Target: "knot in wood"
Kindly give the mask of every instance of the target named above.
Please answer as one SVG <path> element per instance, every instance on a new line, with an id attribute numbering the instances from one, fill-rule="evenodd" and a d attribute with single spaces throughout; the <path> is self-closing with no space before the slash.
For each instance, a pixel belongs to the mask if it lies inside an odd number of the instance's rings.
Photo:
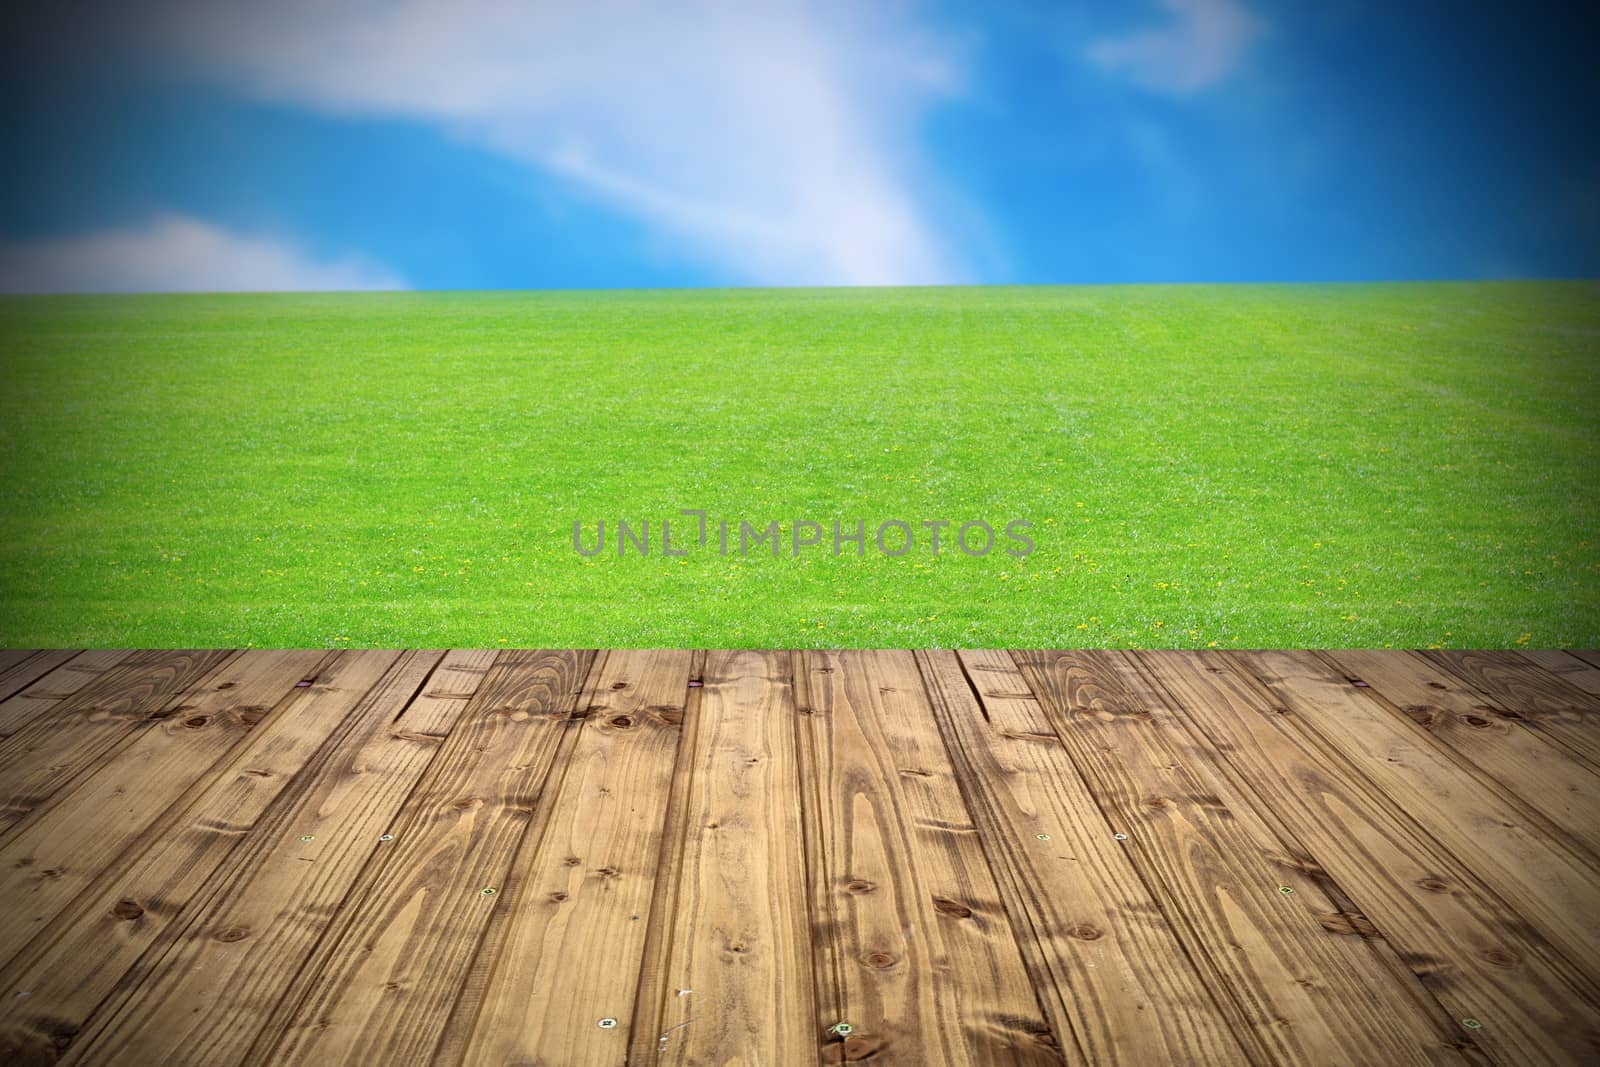
<path id="1" fill-rule="evenodd" d="M 1481 955 L 1484 960 L 1496 966 L 1505 967 L 1514 967 L 1520 962 L 1520 957 L 1513 951 L 1499 947 L 1494 947 L 1484 951 Z"/>

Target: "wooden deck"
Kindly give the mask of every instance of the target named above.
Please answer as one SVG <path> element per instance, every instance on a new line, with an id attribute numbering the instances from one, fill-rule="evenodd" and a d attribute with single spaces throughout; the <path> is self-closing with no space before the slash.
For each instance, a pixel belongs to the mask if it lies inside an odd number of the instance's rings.
<path id="1" fill-rule="evenodd" d="M 905 1063 L 1584 1063 L 1600 1059 L 1600 662 L 1596 653 L 1321 653 L 64 651 L 0 653 L 0 1044 L 10 1061 L 154 1064 Z"/>

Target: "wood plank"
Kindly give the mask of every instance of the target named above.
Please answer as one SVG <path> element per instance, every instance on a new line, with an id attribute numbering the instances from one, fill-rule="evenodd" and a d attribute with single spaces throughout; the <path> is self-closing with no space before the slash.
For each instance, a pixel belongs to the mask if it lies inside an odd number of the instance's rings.
<path id="1" fill-rule="evenodd" d="M 684 1007 L 672 1004 L 677 1013 L 673 1022 L 663 1023 L 663 1006 L 670 998 L 682 999 L 681 987 L 673 985 L 668 966 L 681 886 L 680 872 L 691 831 L 691 823 L 699 814 L 691 809 L 693 776 L 698 762 L 696 755 L 707 651 L 694 649 L 691 653 L 683 722 L 663 823 L 663 838 L 647 925 L 631 1026 L 627 1062 L 631 1064 L 654 1064 L 663 1042 L 695 1017 Z"/>
<path id="2" fill-rule="evenodd" d="M 1246 1052 L 1228 1021 L 1238 1007 L 1215 999 L 1206 977 L 1198 972 L 1098 806 L 1008 654 L 917 652 L 934 712 L 1012 921 L 1047 1017 L 1071 1059 L 1106 1064 L 1261 1062 L 1259 1048 Z"/>
<path id="3" fill-rule="evenodd" d="M 1410 814 L 1442 847 L 1460 859 L 1561 953 L 1593 979 L 1600 975 L 1600 949 L 1592 916 L 1600 907 L 1600 889 L 1589 866 L 1559 842 L 1545 837 L 1507 812 L 1499 797 L 1484 790 L 1478 778 L 1439 752 L 1437 747 L 1368 699 L 1344 676 L 1316 657 L 1277 652 L 1254 652 L 1236 656 L 1298 720 L 1338 750 L 1378 788 Z"/>
<path id="4" fill-rule="evenodd" d="M 1555 650 L 1462 650 L 1430 649 L 1417 653 L 1459 676 L 1492 699 L 1531 710 L 1535 721 L 1545 714 L 1595 726 L 1595 714 L 1600 712 L 1600 698 L 1585 688 L 1574 684 L 1573 677 L 1590 674 L 1594 665 L 1585 661 L 1578 652 Z"/>
<path id="5" fill-rule="evenodd" d="M 33 649 L 0 649 L 0 679 L 4 678 L 9 672 L 25 663 L 30 659 L 41 654 L 43 650 Z M 11 692 L 15 692 L 14 688 Z"/>
<path id="6" fill-rule="evenodd" d="M 541 791 L 563 739 L 573 736 L 582 720 L 573 713 L 595 657 L 591 652 L 502 652 L 397 816 L 362 821 L 362 833 L 375 839 L 385 826 L 393 835 L 344 893 L 345 902 L 316 946 L 295 971 L 280 971 L 279 980 L 294 975 L 286 993 L 260 1025 L 260 1039 L 245 1059 L 254 1062 L 424 1063 L 432 1056 L 469 971 L 523 835 L 542 806 Z M 335 857 L 318 834 L 313 861 L 333 864 Z"/>
<path id="7" fill-rule="evenodd" d="M 822 713 L 818 707 L 830 707 L 831 680 L 825 677 L 837 671 L 837 665 L 826 662 L 826 652 L 789 651 L 788 655 L 796 710 L 796 752 L 809 912 L 812 935 L 812 976 L 815 996 L 814 1009 L 819 1020 L 844 1021 L 858 1031 L 865 1031 L 865 1017 L 857 1010 L 854 1019 L 846 1001 L 847 982 L 841 972 L 848 964 L 846 951 L 837 943 L 848 932 L 848 921 L 841 922 L 832 898 L 835 882 L 831 870 L 830 843 L 839 835 L 828 823 L 826 756 L 817 756 L 817 732 L 811 720 Z M 850 1050 L 862 1050 L 865 1033 L 854 1032 L 841 1035 L 836 1032 L 824 1036 L 837 1039 L 823 1047 L 823 1062 L 850 1061 Z M 861 881 L 860 885 L 878 891 L 881 883 Z M 811 671 L 818 671 L 820 685 L 812 685 Z M 864 1047 L 881 1052 L 878 1042 Z"/>
<path id="8" fill-rule="evenodd" d="M 1508 718 L 1461 681 L 1420 656 L 1368 651 L 1341 651 L 1321 654 L 1337 671 L 1368 683 L 1360 691 L 1400 715 L 1467 767 L 1475 769 L 1484 787 L 1500 795 L 1504 803 L 1551 836 L 1566 838 L 1574 849 L 1587 850 L 1591 865 L 1600 864 L 1600 777 L 1572 756 L 1566 748 L 1529 729 L 1521 718 Z"/>
<path id="9" fill-rule="evenodd" d="M 1600 668 L 1567 651 L 1550 649 L 1546 650 L 1520 650 L 1518 654 L 1542 669 L 1560 676 L 1563 680 L 1592 695 L 1600 695 Z"/>
<path id="10" fill-rule="evenodd" d="M 880 1057 L 917 1064 L 1061 1064 L 1062 1052 L 1043 1015 L 934 717 L 916 661 L 910 652 L 811 652 L 800 656 L 802 768 L 808 837 L 814 841 L 810 864 L 818 945 L 819 1002 L 853 1027 L 840 1052 L 846 1062 Z"/>
<path id="11" fill-rule="evenodd" d="M 110 758 L 85 773 L 64 796 L 20 825 L 0 854 L 0 896 L 8 905 L 0 914 L 0 959 L 10 960 L 48 922 L 84 892 L 135 841 L 229 752 L 309 672 L 314 672 L 328 652 L 271 652 L 232 660 L 206 682 L 205 690 L 185 693 L 181 709 L 136 736 Z"/>
<path id="12" fill-rule="evenodd" d="M 134 654 L 126 650 L 92 650 L 80 653 L 67 662 L 0 703 L 0 743 L 20 731 L 23 727 L 56 708 L 64 701 L 93 683 L 107 671 L 130 658 Z"/>
<path id="13" fill-rule="evenodd" d="M 382 841 L 401 805 L 439 747 L 438 740 L 413 734 L 401 714 L 441 659 L 441 652 L 399 653 L 381 653 L 377 669 L 356 678 L 358 704 L 333 745 L 321 749 L 208 882 L 206 891 L 138 962 L 72 1047 L 66 1062 L 233 1064 L 241 1061 L 282 996 L 288 977 L 297 971 L 364 865 L 389 844 Z"/>
<path id="14" fill-rule="evenodd" d="M 1483 695 L 1486 700 L 1505 715 L 1518 719 L 1568 750 L 1600 774 L 1600 698 L 1563 681 L 1560 677 L 1525 661 L 1514 652 L 1431 650 L 1419 654 L 1449 671 Z"/>
<path id="15" fill-rule="evenodd" d="M 651 946 L 663 954 L 645 966 L 665 978 L 652 1016 L 641 1004 L 635 1044 L 655 1036 L 655 1058 L 661 1063 L 815 1063 L 823 1043 L 838 1044 L 838 1037 L 824 1032 L 839 1020 L 820 1020 L 816 1014 L 797 763 L 795 710 L 789 656 L 770 652 L 712 652 L 707 655 L 692 744 L 683 753 L 693 760 L 685 801 L 688 813 L 673 898 L 663 916 L 671 928 Z"/>
<path id="16" fill-rule="evenodd" d="M 1600 650 L 1590 650 L 1575 649 L 1569 650 L 1570 654 L 1593 666 L 1600 667 Z"/>
<path id="17" fill-rule="evenodd" d="M 48 807 L 52 799 L 68 790 L 76 778 L 95 767 L 144 729 L 178 712 L 182 696 L 232 660 L 236 654 L 224 651 L 177 651 L 135 654 L 24 726 L 0 743 L 0 841 L 15 831 L 25 818 Z"/>
<path id="18" fill-rule="evenodd" d="M 1300 864 L 1284 861 L 1288 850 L 1254 809 L 1251 798 L 1217 770 L 1214 753 L 1180 730 L 1172 710 L 1138 682 L 1133 662 L 1118 652 L 1022 652 L 1015 657 L 1060 738 L 1109 816 L 1129 836 L 1128 853 L 1197 958 L 1206 959 L 1240 1007 L 1251 1035 L 1275 1063 L 1378 1062 L 1395 1064 L 1460 1061 L 1449 1044 L 1453 1039 L 1426 993 L 1409 973 L 1403 980 L 1363 939 L 1337 936 L 1317 916 L 1338 909 L 1321 884 L 1306 876 Z"/>
<path id="19" fill-rule="evenodd" d="M 1220 653 L 1141 652 L 1134 657 L 1174 703 L 1177 721 L 1224 757 L 1231 775 L 1263 800 L 1262 811 L 1278 825 L 1291 855 L 1313 878 L 1324 879 L 1349 902 L 1317 916 L 1329 929 L 1347 935 L 1384 938 L 1455 1020 L 1475 1019 L 1482 1029 L 1460 1028 L 1459 1041 L 1478 1045 L 1499 1063 L 1580 1063 L 1600 1039 L 1594 1012 L 1583 1007 L 1595 992 L 1584 976 L 1527 927 L 1525 922 L 1338 751 L 1291 714 L 1239 662 Z"/>
<path id="20" fill-rule="evenodd" d="M 14 650 L 0 650 L 0 701 L 8 699 L 36 682 L 47 674 L 74 658 L 78 654 L 77 650 L 43 650 L 19 652 Z"/>
<path id="21" fill-rule="evenodd" d="M 417 737 L 443 741 L 461 718 L 473 697 L 477 694 L 497 659 L 498 653 L 492 650 L 451 650 L 445 653 L 424 687 L 405 708 L 403 714 L 397 721 L 397 729 Z"/>
<path id="22" fill-rule="evenodd" d="M 571 756 L 553 775 L 542 817 L 524 841 L 496 916 L 506 917 L 478 954 L 482 982 L 469 981 L 437 1062 L 588 1064 L 625 1062 L 667 806 L 682 728 L 691 663 L 688 651 L 616 652 L 605 658 Z M 598 1027 L 601 1017 L 618 1020 L 615 1028 Z"/>
<path id="23" fill-rule="evenodd" d="M 332 738 L 335 745 L 358 721 L 351 715 L 396 662 L 397 652 L 342 652 L 319 670 L 314 685 L 297 689 L 283 708 L 265 720 L 221 765 L 206 788 L 156 822 L 20 952 L 4 970 L 0 996 L 0 1051 L 36 1058 L 52 1055 L 80 1030 L 90 1014 L 169 926 L 214 887 L 213 875 L 312 758 Z M 378 712 L 391 715 L 397 709 L 387 704 Z M 403 668 L 394 674 L 400 682 L 409 677 Z M 424 663 L 438 658 L 436 653 L 421 656 Z"/>

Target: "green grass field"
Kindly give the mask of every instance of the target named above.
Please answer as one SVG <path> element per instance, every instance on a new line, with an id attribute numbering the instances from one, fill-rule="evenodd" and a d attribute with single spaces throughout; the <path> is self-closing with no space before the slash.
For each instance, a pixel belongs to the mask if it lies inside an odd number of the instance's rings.
<path id="1" fill-rule="evenodd" d="M 1600 288 L 1588 282 L 1287 287 L 1149 287 L 6 298 L 1 304 L 0 643 L 11 646 L 641 646 L 1600 646 Z M 576 554 L 572 524 L 671 519 L 684 507 L 732 520 L 867 520 L 1032 520 L 1033 555 L 831 555 L 831 542 L 792 556 L 721 557 L 712 546 L 679 558 Z"/>

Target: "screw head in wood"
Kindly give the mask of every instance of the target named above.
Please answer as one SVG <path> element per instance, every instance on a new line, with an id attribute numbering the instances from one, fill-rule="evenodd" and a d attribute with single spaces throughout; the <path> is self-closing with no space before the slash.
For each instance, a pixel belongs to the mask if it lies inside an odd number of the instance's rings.
<path id="1" fill-rule="evenodd" d="M 481 889 L 481 895 L 485 896 L 489 896 L 493 895 L 497 892 L 497 888 L 492 886 Z"/>
<path id="2" fill-rule="evenodd" d="M 1478 1019 L 1469 1017 L 1462 1020 L 1462 1025 L 1468 1029 L 1477 1030 L 1482 1029 L 1483 1025 Z"/>
<path id="3" fill-rule="evenodd" d="M 1279 892 L 1286 895 L 1293 894 L 1295 891 L 1291 886 L 1278 886 Z"/>
<path id="4" fill-rule="evenodd" d="M 1128 839 L 1128 834 L 1119 832 L 1113 835 L 1114 840 L 1120 841 L 1124 841 Z"/>
<path id="5" fill-rule="evenodd" d="M 379 840 L 383 842 L 387 842 L 393 840 L 393 834 L 384 834 L 380 836 Z"/>
<path id="6" fill-rule="evenodd" d="M 597 1026 L 602 1029 L 612 1029 L 618 1026 L 616 1018 L 606 1017 L 598 1020 Z"/>
<path id="7" fill-rule="evenodd" d="M 841 1037 L 847 1036 L 853 1032 L 853 1027 L 848 1022 L 839 1022 L 830 1028 L 830 1032 Z"/>
<path id="8" fill-rule="evenodd" d="M 315 839 L 314 835 L 307 834 L 301 836 L 301 842 L 310 842 Z"/>
<path id="9" fill-rule="evenodd" d="M 1037 839 L 1041 841 L 1049 841 L 1051 838 L 1049 834 L 1038 834 Z"/>

